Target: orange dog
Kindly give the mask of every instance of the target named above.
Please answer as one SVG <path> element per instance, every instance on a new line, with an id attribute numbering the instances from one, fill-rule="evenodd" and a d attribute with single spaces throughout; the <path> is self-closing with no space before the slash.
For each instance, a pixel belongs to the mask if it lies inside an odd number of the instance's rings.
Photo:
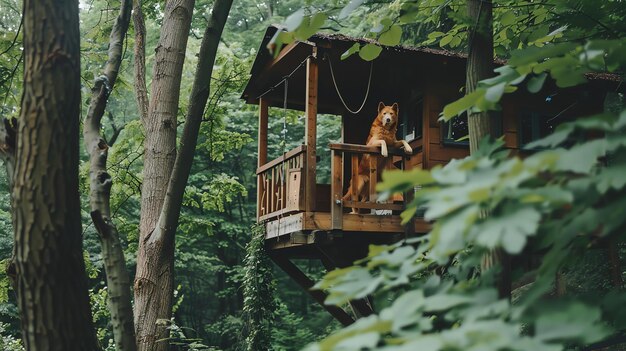
<path id="1" fill-rule="evenodd" d="M 390 106 L 386 106 L 383 102 L 380 102 L 378 108 L 378 114 L 371 127 L 369 135 L 366 142 L 367 146 L 381 146 L 381 154 L 384 158 L 388 156 L 388 145 L 395 147 L 403 147 L 406 153 L 412 153 L 412 149 L 405 140 L 397 140 L 396 136 L 398 124 L 398 114 L 399 110 L 397 102 Z M 356 190 L 357 198 L 352 198 L 353 201 L 366 201 L 368 193 L 365 190 L 369 180 L 369 155 L 365 154 L 359 163 L 357 180 L 356 181 Z M 342 199 L 342 201 L 346 201 L 352 197 L 352 182 L 351 180 L 349 189 Z M 383 169 L 389 169 L 394 166 L 387 160 L 381 160 L 385 163 Z M 357 209 L 352 207 L 352 213 L 357 213 Z M 378 169 L 382 169 L 379 161 Z"/>

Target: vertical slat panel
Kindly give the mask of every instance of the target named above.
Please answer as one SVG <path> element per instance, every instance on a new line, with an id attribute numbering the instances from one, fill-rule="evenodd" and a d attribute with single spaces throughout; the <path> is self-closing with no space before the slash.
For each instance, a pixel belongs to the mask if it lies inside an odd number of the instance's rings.
<path id="1" fill-rule="evenodd" d="M 331 149 L 331 223 L 331 229 L 336 230 L 342 229 L 343 213 L 343 205 L 341 201 L 343 190 L 343 153 Z"/>
<path id="2" fill-rule="evenodd" d="M 318 66 L 316 56 L 317 52 L 317 48 L 313 46 L 313 56 L 307 60 L 306 69 L 306 93 L 305 114 L 306 118 L 305 127 L 305 139 L 307 147 L 306 158 L 307 165 L 305 175 L 305 191 L 306 211 L 310 212 L 315 210 L 316 167 L 316 140 L 317 132 L 316 128 L 317 118 L 318 71 Z"/>

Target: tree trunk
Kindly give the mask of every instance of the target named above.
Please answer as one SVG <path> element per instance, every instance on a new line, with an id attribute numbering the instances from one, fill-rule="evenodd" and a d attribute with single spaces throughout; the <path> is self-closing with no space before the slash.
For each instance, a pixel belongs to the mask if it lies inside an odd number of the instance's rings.
<path id="1" fill-rule="evenodd" d="M 78 181 L 80 105 L 80 49 L 78 1 L 24 0 L 24 51 L 25 57 L 23 94 L 17 142 L 17 152 L 13 191 L 13 200 L 18 304 L 20 312 L 22 335 L 25 348 L 30 351 L 43 350 L 99 350 L 90 310 L 87 281 L 83 255 Z"/>
<path id="2" fill-rule="evenodd" d="M 151 320 L 144 317 L 161 318 L 169 318 L 171 314 L 175 237 L 184 191 L 190 172 L 203 113 L 208 99 L 212 71 L 220 37 L 233 0 L 216 0 L 202 41 L 186 119 L 181 140 L 180 153 L 176 158 L 173 170 L 169 163 L 151 163 L 157 168 L 153 170 L 147 162 L 148 158 L 156 158 L 156 154 L 148 155 L 149 145 L 148 140 L 155 131 L 146 130 L 146 154 L 144 154 L 144 189 L 148 189 L 148 172 L 162 171 L 161 177 L 166 174 L 167 193 L 162 190 L 146 194 L 142 190 L 142 224 L 137 267 L 137 276 L 135 284 L 136 322 L 137 330 L 150 327 Z M 153 85 L 151 111 L 159 111 L 153 104 L 161 98 L 155 82 L 159 75 L 159 61 L 157 56 Z M 140 350 L 156 350 L 149 345 L 154 342 L 149 333 L 143 333 L 141 337 L 138 331 Z M 175 145 L 164 144 L 167 139 L 163 138 L 160 142 L 161 151 L 175 150 Z M 158 223 L 155 223 L 152 210 L 158 200 Z M 148 210 L 150 217 L 144 221 L 144 205 L 153 206 Z M 175 109 L 173 109 L 173 132 L 172 138 L 175 143 Z M 151 112 L 151 124 L 160 119 L 154 117 Z M 170 94 L 178 96 L 179 88 Z M 142 321 L 143 326 L 138 326 L 136 321 Z M 157 186 L 156 180 L 150 186 Z M 158 186 L 163 185 L 160 178 Z M 187 24 L 186 34 L 190 31 Z M 163 30 L 161 39 L 165 38 Z M 189 10 L 189 21 L 192 14 Z M 179 81 L 180 85 L 180 72 L 178 72 Z M 189 9 L 194 6 L 191 2 Z M 157 294 L 156 298 L 151 294 Z"/>
<path id="3" fill-rule="evenodd" d="M 102 246 L 102 254 L 107 281 L 109 311 L 110 311 L 116 350 L 121 351 L 136 351 L 130 288 L 130 279 L 125 262 L 124 254 L 117 229 L 112 220 L 110 206 L 110 194 L 112 183 L 111 177 L 107 170 L 107 160 L 109 146 L 101 134 L 101 122 L 108 98 L 115 84 L 121 63 L 123 42 L 127 32 L 130 20 L 132 5 L 132 0 L 122 0 L 120 7 L 120 12 L 112 28 L 109 42 L 108 59 L 104 69 L 103 75 L 97 78 L 92 89 L 92 95 L 83 130 L 85 146 L 90 156 L 90 198 L 91 216 Z"/>
<path id="4" fill-rule="evenodd" d="M 472 25 L 469 29 L 469 49 L 466 72 L 466 95 L 475 91 L 480 80 L 486 79 L 494 75 L 493 66 L 493 29 L 492 0 L 467 0 L 468 14 Z M 481 264 L 481 270 L 485 271 L 497 266 L 501 267 L 497 278 L 497 286 L 501 297 L 510 298 L 511 287 L 510 258 L 502 249 L 496 249 L 484 255 Z M 484 112 L 472 113 L 468 112 L 468 123 L 470 146 L 470 153 L 476 153 L 480 140 L 491 134 L 490 112 Z"/>
<path id="5" fill-rule="evenodd" d="M 144 144 L 144 176 L 141 195 L 141 207 L 140 230 L 134 293 L 135 299 L 135 329 L 139 351 L 153 351 L 168 350 L 168 341 L 156 342 L 167 337 L 167 330 L 162 324 L 157 326 L 158 320 L 169 320 L 171 316 L 173 284 L 173 260 L 174 250 L 173 241 L 155 240 L 151 239 L 160 214 L 168 183 L 176 155 L 176 128 L 181 78 L 194 4 L 194 0 L 171 0 L 166 3 L 159 41 L 156 48 L 151 97 L 148 118 L 142 121 L 146 134 Z"/>
<path id="6" fill-rule="evenodd" d="M 493 76 L 493 55 L 494 49 L 493 47 L 492 4 L 491 0 L 467 0 L 468 10 L 468 15 L 473 26 L 469 28 L 469 50 L 466 71 L 466 94 L 469 94 L 476 90 L 479 81 Z M 490 116 L 488 112 L 472 113 L 468 113 L 468 124 L 470 143 L 470 152 L 473 153 L 477 150 L 480 140 L 490 134 Z"/>

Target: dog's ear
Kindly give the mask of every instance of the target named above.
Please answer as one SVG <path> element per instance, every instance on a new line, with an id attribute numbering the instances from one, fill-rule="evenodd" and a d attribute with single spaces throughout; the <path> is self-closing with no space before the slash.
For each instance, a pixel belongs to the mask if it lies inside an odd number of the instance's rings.
<path id="1" fill-rule="evenodd" d="M 397 116 L 399 112 L 399 108 L 398 103 L 394 103 L 392 106 L 392 108 L 396 114 L 396 116 Z"/>
<path id="2" fill-rule="evenodd" d="M 385 106 L 385 104 L 381 101 L 382 102 L 379 102 L 378 107 L 378 111 L 380 114 L 380 112 Z"/>

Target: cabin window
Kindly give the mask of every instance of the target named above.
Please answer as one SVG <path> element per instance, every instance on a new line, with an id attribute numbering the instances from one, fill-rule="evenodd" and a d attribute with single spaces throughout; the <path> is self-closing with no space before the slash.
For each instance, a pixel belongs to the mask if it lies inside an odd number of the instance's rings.
<path id="1" fill-rule="evenodd" d="M 443 122 L 441 126 L 442 134 L 442 141 L 445 146 L 469 146 L 469 135 L 467 113 L 461 115 L 453 118 L 446 122 Z M 491 116 L 491 135 L 494 137 L 498 137 L 502 135 L 502 115 L 500 111 L 492 111 Z"/>
<path id="2" fill-rule="evenodd" d="M 414 99 L 407 104 L 407 108 L 400 108 L 400 122 L 398 126 L 398 131 L 397 138 L 411 142 L 410 141 L 420 138 L 422 134 L 423 102 L 423 98 L 420 96 Z"/>
<path id="3" fill-rule="evenodd" d="M 533 141 L 540 139 L 552 133 L 556 127 L 557 123 L 554 117 L 548 114 L 535 111 L 522 111 L 520 118 L 520 123 L 518 139 L 520 148 L 524 148 L 528 144 Z"/>

